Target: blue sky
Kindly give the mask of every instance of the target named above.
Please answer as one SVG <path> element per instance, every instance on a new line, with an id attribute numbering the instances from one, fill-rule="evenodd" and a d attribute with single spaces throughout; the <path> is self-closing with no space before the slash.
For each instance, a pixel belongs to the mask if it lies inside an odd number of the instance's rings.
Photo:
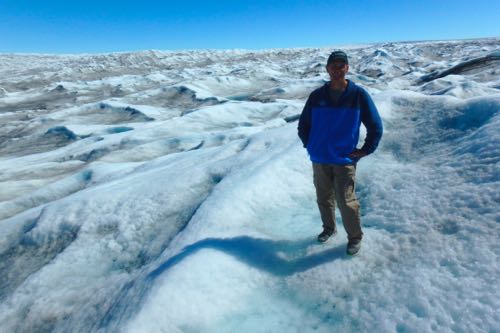
<path id="1" fill-rule="evenodd" d="M 230 49 L 234 48 L 255 49 L 301 47 L 317 47 L 391 41 L 482 38 L 481 37 L 500 37 L 500 1 L 487 0 L 465 1 L 461 0 L 384 1 L 350 0 L 325 1 L 321 0 L 295 1 L 290 0 L 272 1 L 255 0 L 246 2 L 221 0 L 217 1 L 178 1 L 78 0 L 39 0 L 0 0 L 0 52 L 24 52 L 65 53 L 128 51 L 152 49 L 163 50 L 202 49 Z"/>

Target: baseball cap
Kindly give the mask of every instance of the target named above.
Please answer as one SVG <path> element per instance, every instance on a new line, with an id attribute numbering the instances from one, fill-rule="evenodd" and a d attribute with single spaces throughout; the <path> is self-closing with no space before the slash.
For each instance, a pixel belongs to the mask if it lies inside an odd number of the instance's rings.
<path id="1" fill-rule="evenodd" d="M 342 51 L 338 50 L 340 51 L 333 51 L 328 58 L 327 63 L 327 65 L 335 61 L 342 61 L 346 64 L 348 64 L 348 58 L 346 53 Z"/>

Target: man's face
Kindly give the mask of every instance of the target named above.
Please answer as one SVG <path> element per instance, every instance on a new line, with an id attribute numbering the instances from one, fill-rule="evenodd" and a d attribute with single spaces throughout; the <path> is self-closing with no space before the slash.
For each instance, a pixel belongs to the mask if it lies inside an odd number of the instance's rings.
<path id="1" fill-rule="evenodd" d="M 348 65 L 341 61 L 335 61 L 331 63 L 326 67 L 326 68 L 331 80 L 334 81 L 340 80 L 344 80 L 345 76 L 348 71 L 349 67 Z"/>

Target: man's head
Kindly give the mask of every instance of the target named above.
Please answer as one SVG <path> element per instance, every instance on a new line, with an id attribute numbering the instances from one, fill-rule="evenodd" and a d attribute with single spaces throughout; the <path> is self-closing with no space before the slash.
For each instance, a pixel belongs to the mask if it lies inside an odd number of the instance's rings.
<path id="1" fill-rule="evenodd" d="M 342 51 L 333 51 L 328 58 L 326 68 L 331 80 L 334 81 L 344 80 L 347 72 L 349 68 L 348 62 L 348 58 L 346 53 Z"/>

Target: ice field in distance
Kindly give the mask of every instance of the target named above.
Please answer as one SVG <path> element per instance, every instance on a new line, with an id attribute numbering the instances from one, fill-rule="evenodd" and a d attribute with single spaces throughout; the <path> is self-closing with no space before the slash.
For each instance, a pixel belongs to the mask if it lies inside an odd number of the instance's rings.
<path id="1" fill-rule="evenodd" d="M 315 242 L 322 225 L 315 201 L 311 164 L 297 136 L 297 118 L 309 93 L 328 79 L 324 66 L 332 48 L 299 49 L 113 53 L 76 55 L 24 54 L 0 54 L 0 332 L 454 332 L 500 332 L 499 204 L 500 200 L 500 38 L 471 40 L 392 43 L 344 46 L 351 63 L 348 78 L 369 90 L 383 118 L 385 132 L 378 150 L 358 163 L 357 194 L 362 206 L 362 222 L 365 235 L 359 256 L 346 256 L 346 235 L 341 225 L 337 236 L 324 245 Z"/>

